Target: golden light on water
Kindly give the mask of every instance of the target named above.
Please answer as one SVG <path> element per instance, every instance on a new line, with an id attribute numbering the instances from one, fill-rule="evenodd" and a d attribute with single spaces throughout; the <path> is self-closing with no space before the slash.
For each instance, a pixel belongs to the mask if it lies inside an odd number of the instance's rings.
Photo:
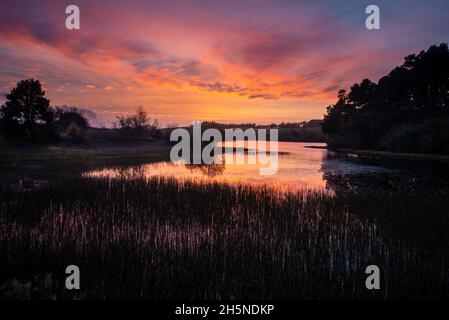
<path id="1" fill-rule="evenodd" d="M 130 178 L 143 176 L 147 178 L 158 177 L 174 178 L 180 180 L 192 180 L 198 182 L 214 182 L 236 184 L 247 184 L 259 186 L 266 186 L 284 191 L 292 191 L 296 189 L 326 189 L 326 183 L 322 169 L 323 160 L 327 154 L 327 150 L 306 148 L 306 146 L 324 146 L 320 143 L 299 143 L 279 142 L 278 168 L 275 175 L 261 175 L 259 170 L 262 166 L 255 158 L 256 154 L 250 150 L 243 155 L 245 163 L 236 163 L 233 153 L 226 154 L 224 164 L 200 165 L 166 162 L 150 163 L 134 167 L 120 168 L 107 168 L 85 172 L 85 176 L 96 177 L 115 177 Z"/>

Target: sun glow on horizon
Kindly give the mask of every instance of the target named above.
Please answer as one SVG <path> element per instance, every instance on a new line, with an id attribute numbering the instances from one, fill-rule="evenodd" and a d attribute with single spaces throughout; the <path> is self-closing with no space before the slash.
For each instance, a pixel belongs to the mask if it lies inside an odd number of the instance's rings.
<path id="1" fill-rule="evenodd" d="M 34 78 L 42 81 L 53 106 L 68 105 L 92 110 L 109 126 L 117 114 L 130 112 L 140 105 L 163 125 L 174 122 L 184 125 L 196 120 L 207 120 L 231 123 L 250 122 L 265 124 L 275 122 L 296 122 L 322 117 L 327 105 L 334 102 L 337 91 L 367 77 L 375 80 L 392 67 L 401 63 L 403 56 L 439 41 L 446 41 L 447 21 L 437 11 L 433 16 L 433 21 L 425 21 L 418 27 L 411 25 L 404 29 L 403 21 L 408 15 L 399 15 L 393 19 L 388 14 L 383 22 L 385 28 L 375 33 L 367 33 L 363 26 L 364 4 L 356 5 L 341 1 L 338 6 L 323 3 L 305 4 L 274 3 L 270 1 L 239 1 L 239 12 L 231 4 L 215 2 L 207 3 L 173 1 L 97 1 L 78 1 L 82 16 L 80 30 L 68 30 L 63 26 L 66 17 L 64 2 L 48 1 L 39 4 L 34 1 L 16 2 L 5 0 L 9 10 L 0 12 L 0 87 L 4 95 L 19 81 L 26 78 Z M 383 9 L 392 13 L 400 11 L 400 5 L 384 4 Z M 404 30 L 415 31 L 417 38 L 403 37 Z M 428 10 L 430 8 L 415 4 L 416 10 Z M 441 20 L 441 27 L 435 28 L 435 21 Z M 336 18 L 329 21 L 331 13 Z M 28 9 L 23 11 L 24 2 Z"/>

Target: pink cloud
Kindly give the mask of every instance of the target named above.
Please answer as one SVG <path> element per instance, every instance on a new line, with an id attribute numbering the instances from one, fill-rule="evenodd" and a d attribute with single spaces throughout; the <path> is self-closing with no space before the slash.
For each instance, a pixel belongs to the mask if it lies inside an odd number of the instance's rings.
<path id="1" fill-rule="evenodd" d="M 311 112 L 309 117 L 315 117 L 322 113 L 326 104 L 333 102 L 336 91 L 366 77 L 371 77 L 375 80 L 390 68 L 401 63 L 402 56 L 409 53 L 408 48 L 415 48 L 416 44 L 405 47 L 394 44 L 394 35 L 384 31 L 376 35 L 366 33 L 344 14 L 344 10 L 353 10 L 353 6 L 342 4 L 340 13 L 322 3 L 260 1 L 218 2 L 190 1 L 130 1 L 126 5 L 121 1 L 78 1 L 82 15 L 81 30 L 71 31 L 64 28 L 65 13 L 64 3 L 60 1 L 17 1 L 5 0 L 3 6 L 9 8 L 0 12 L 0 55 L 1 69 L 0 86 L 31 76 L 44 79 L 48 82 L 48 90 L 58 101 L 63 99 L 86 104 L 87 98 L 110 108 L 118 101 L 125 103 L 124 109 L 137 104 L 147 104 L 163 113 L 165 107 L 180 111 L 188 104 L 192 115 L 201 114 L 191 107 L 196 103 L 209 106 L 207 113 L 213 115 L 213 105 L 228 103 L 251 106 L 255 103 L 280 108 L 278 104 L 309 106 L 322 105 L 321 109 Z M 420 44 L 425 42 L 422 30 Z"/>

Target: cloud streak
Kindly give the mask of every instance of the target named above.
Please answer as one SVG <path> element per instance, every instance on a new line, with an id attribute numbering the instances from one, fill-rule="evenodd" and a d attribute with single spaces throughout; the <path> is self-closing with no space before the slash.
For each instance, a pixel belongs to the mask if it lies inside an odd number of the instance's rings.
<path id="1" fill-rule="evenodd" d="M 206 118 L 223 117 L 224 110 L 245 109 L 246 113 L 229 115 L 228 121 L 252 121 L 269 122 L 282 110 L 286 120 L 297 120 L 298 114 L 309 114 L 308 118 L 320 116 L 324 111 L 325 105 L 333 101 L 336 91 L 366 77 L 374 80 L 395 65 L 400 64 L 403 56 L 445 39 L 445 30 L 449 30 L 449 22 L 439 12 L 449 8 L 445 1 L 429 0 L 425 6 L 417 1 L 399 1 L 410 9 L 402 18 L 402 7 L 396 2 L 378 1 L 383 13 L 383 29 L 375 34 L 363 29 L 364 3 L 353 4 L 343 0 L 305 2 L 259 0 L 235 1 L 184 1 L 180 0 L 160 1 L 77 1 L 81 11 L 81 31 L 69 31 L 64 28 L 65 8 L 62 1 L 17 1 L 5 0 L 0 13 L 0 87 L 7 87 L 23 78 L 34 77 L 45 81 L 49 94 L 58 104 L 95 105 L 112 112 L 121 112 L 140 104 L 160 114 L 170 114 L 166 121 L 189 122 L 199 115 Z M 417 37 L 399 41 L 397 37 L 410 27 L 410 15 L 414 12 L 435 13 L 435 19 L 422 19 Z M 256 105 L 267 111 L 250 113 Z M 293 105 L 301 109 L 300 113 L 294 109 Z"/>

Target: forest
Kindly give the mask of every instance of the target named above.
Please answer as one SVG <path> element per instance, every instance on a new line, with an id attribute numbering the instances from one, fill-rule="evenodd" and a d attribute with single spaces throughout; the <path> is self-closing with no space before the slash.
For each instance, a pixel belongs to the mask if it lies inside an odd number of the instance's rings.
<path id="1" fill-rule="evenodd" d="M 399 152 L 439 154 L 449 154 L 449 54 L 448 45 L 444 43 L 439 45 L 433 45 L 426 51 L 422 51 L 418 54 L 412 54 L 405 57 L 403 64 L 395 68 L 387 75 L 383 77 L 376 83 L 368 79 L 364 79 L 359 83 L 354 84 L 349 91 L 342 89 L 338 92 L 338 101 L 333 105 L 328 106 L 322 127 L 324 132 L 330 137 L 328 143 L 331 148 L 342 148 L 380 150 Z"/>

